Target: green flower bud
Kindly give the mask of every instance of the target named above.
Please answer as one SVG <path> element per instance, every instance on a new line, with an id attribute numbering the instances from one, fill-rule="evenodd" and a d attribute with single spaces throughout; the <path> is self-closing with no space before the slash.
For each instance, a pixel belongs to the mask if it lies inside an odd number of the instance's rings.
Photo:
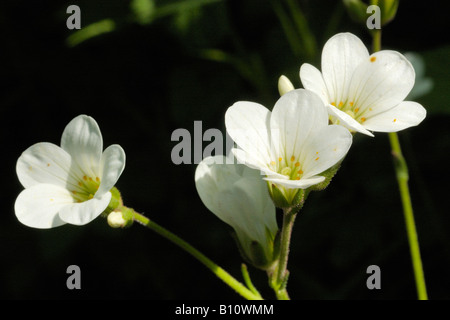
<path id="1" fill-rule="evenodd" d="M 351 19 L 358 23 L 365 23 L 368 17 L 367 13 L 366 13 L 368 5 L 362 1 L 360 0 L 343 0 L 343 3 L 346 8 L 349 15 Z"/>
<path id="2" fill-rule="evenodd" d="M 399 1 L 397 0 L 379 0 L 377 5 L 380 7 L 381 11 L 381 25 L 383 26 L 387 24 L 394 19 L 399 5 Z"/>

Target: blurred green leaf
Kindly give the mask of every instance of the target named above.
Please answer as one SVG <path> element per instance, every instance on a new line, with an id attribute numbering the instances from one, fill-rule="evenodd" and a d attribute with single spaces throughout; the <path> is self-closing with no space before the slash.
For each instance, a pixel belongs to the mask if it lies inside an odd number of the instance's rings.
<path id="1" fill-rule="evenodd" d="M 102 34 L 107 33 L 114 31 L 116 26 L 114 21 L 110 19 L 105 19 L 100 21 L 93 23 L 71 34 L 66 40 L 66 42 L 69 47 L 73 47 L 91 38 L 98 36 Z"/>
<path id="2" fill-rule="evenodd" d="M 156 6 L 154 0 L 132 0 L 130 4 L 130 6 L 131 10 L 134 15 L 136 21 L 141 24 L 146 24 L 150 23 L 153 19 L 155 12 Z"/>
<path id="3" fill-rule="evenodd" d="M 422 57 L 423 57 L 426 69 L 425 73 L 427 77 L 433 79 L 433 90 L 418 101 L 422 103 L 429 113 L 443 113 L 450 114 L 450 105 L 448 99 L 448 94 L 445 94 L 450 86 L 450 75 L 447 68 L 442 66 L 446 66 L 450 63 L 449 59 L 450 55 L 450 46 L 448 45 L 421 53 Z"/>

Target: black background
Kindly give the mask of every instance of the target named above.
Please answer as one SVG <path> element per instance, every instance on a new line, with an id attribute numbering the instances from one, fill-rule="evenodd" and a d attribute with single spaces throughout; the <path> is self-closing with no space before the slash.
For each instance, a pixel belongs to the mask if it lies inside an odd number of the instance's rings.
<path id="1" fill-rule="evenodd" d="M 278 97 L 277 80 L 281 74 L 287 74 L 297 88 L 301 85 L 297 73 L 302 63 L 309 62 L 319 66 L 321 48 L 328 38 L 339 31 L 355 32 L 369 47 L 371 39 L 364 27 L 352 22 L 339 1 L 299 1 L 317 43 L 315 56 L 293 53 L 270 1 L 252 0 L 215 2 L 196 9 L 170 12 L 142 25 L 134 18 L 128 1 L 2 1 L 0 8 L 0 108 L 1 112 L 0 141 L 2 146 L 0 232 L 0 299 L 138 298 L 149 299 L 241 299 L 196 260 L 166 240 L 137 224 L 126 230 L 111 229 L 102 218 L 82 227 L 68 225 L 48 230 L 32 229 L 20 224 L 14 214 L 14 201 L 22 189 L 15 172 L 17 157 L 32 144 L 43 141 L 59 144 L 63 129 L 70 120 L 81 113 L 96 118 L 102 131 L 105 147 L 116 142 L 126 150 L 127 166 L 117 185 L 127 205 L 136 209 L 183 238 L 239 279 L 241 259 L 230 235 L 230 229 L 204 207 L 195 190 L 194 178 L 195 164 L 175 166 L 171 160 L 171 133 L 178 128 L 187 128 L 192 134 L 194 121 L 202 120 L 203 130 L 218 128 L 224 132 L 224 112 L 237 100 L 251 100 L 272 107 Z M 415 299 L 416 295 L 404 222 L 387 135 L 377 132 L 374 138 L 358 135 L 341 169 L 326 191 L 312 194 L 296 221 L 289 262 L 290 277 L 288 288 L 292 299 Z M 410 185 L 428 290 L 431 299 L 450 299 L 450 218 L 447 207 L 448 192 L 449 136 L 448 74 L 449 52 L 447 14 L 442 1 L 402 1 L 396 19 L 383 29 L 383 47 L 401 51 L 415 51 L 423 56 L 427 65 L 426 74 L 434 80 L 433 91 L 417 100 L 428 109 L 427 118 L 420 126 L 401 132 L 400 137 L 411 175 Z M 66 8 L 71 4 L 80 5 L 82 28 L 108 17 L 117 23 L 114 31 L 85 41 L 74 47 L 67 46 L 66 38 L 75 32 L 66 28 Z M 366 269 L 370 264 L 381 267 L 382 290 L 368 290 Z M 81 268 L 81 290 L 68 290 L 66 268 L 73 263 Z M 249 267 L 254 283 L 265 297 L 273 298 L 263 271 Z M 241 64 L 212 61 L 201 54 L 207 49 L 218 49 L 235 57 Z M 157 9 L 174 1 L 156 1 Z"/>

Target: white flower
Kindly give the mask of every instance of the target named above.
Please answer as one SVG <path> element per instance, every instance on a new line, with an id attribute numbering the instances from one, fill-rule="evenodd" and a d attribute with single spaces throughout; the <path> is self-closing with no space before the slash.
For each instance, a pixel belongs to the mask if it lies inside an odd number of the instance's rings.
<path id="1" fill-rule="evenodd" d="M 228 164 L 224 156 L 207 157 L 198 165 L 195 174 L 195 182 L 198 193 L 205 206 L 220 219 L 232 227 L 236 233 L 241 248 L 246 257 L 257 266 L 261 267 L 273 261 L 273 241 L 278 230 L 275 207 L 269 196 L 266 184 L 261 178 L 259 172 L 240 164 Z"/>
<path id="2" fill-rule="evenodd" d="M 239 162 L 260 170 L 267 177 L 263 178 L 270 182 L 269 186 L 277 185 L 284 194 L 289 203 L 299 189 L 304 189 L 324 181 L 325 177 L 320 174 L 339 162 L 347 154 L 352 142 L 352 136 L 349 131 L 341 126 L 333 125 L 328 125 L 328 116 L 326 107 L 321 100 L 315 93 L 302 89 L 298 89 L 287 92 L 279 98 L 271 112 L 263 106 L 257 103 L 241 101 L 236 103 L 227 110 L 225 117 L 226 128 L 230 136 L 236 143 L 239 149 L 231 149 Z M 291 192 L 284 189 L 291 189 Z"/>
<path id="3" fill-rule="evenodd" d="M 66 127 L 63 133 L 61 141 L 61 147 L 45 142 L 35 144 L 22 153 L 18 160 L 16 169 L 19 180 L 25 188 L 19 195 L 15 204 L 15 212 L 19 221 L 28 226 L 36 228 L 51 228 L 66 224 L 83 225 L 90 222 L 107 209 L 112 196 L 110 191 L 114 186 L 123 171 L 125 164 L 125 153 L 119 145 L 111 145 L 103 153 L 103 142 L 100 130 L 95 120 L 87 115 L 80 115 L 72 120 Z"/>
<path id="4" fill-rule="evenodd" d="M 327 105 L 329 114 L 332 122 L 346 127 L 350 130 L 373 136 L 368 130 L 383 132 L 396 132 L 418 124 L 426 117 L 426 111 L 419 103 L 408 101 L 403 101 L 414 86 L 415 76 L 414 68 L 408 60 L 399 52 L 388 50 L 379 51 L 370 55 L 368 51 L 360 39 L 351 33 L 340 33 L 329 39 L 322 50 L 322 72 L 309 64 L 303 64 L 300 69 L 300 78 L 305 89 L 311 90 L 318 94 Z"/>

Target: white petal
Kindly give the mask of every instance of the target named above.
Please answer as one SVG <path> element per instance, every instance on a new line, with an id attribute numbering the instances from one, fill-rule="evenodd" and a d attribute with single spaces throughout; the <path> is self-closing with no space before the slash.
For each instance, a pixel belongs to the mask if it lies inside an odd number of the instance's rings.
<path id="1" fill-rule="evenodd" d="M 235 166 L 226 164 L 218 165 L 221 161 L 226 161 L 224 156 L 215 156 L 213 157 L 208 157 L 201 161 L 198 165 L 195 172 L 195 182 L 198 193 L 203 203 L 210 211 L 214 212 L 218 210 L 215 199 L 220 188 L 227 188 L 227 186 L 231 184 L 230 179 L 234 182 L 238 177 L 235 171 Z"/>
<path id="2" fill-rule="evenodd" d="M 225 123 L 227 132 L 238 146 L 247 153 L 264 163 L 270 162 L 271 150 L 271 138 L 269 128 L 269 124 L 271 113 L 267 108 L 257 103 L 241 101 L 236 103 L 228 109 L 225 115 Z"/>
<path id="3" fill-rule="evenodd" d="M 291 158 L 291 156 L 298 157 L 306 141 L 320 129 L 328 125 L 328 115 L 325 106 L 319 96 L 313 92 L 303 89 L 298 89 L 289 92 L 282 96 L 276 103 L 273 109 L 270 124 L 272 135 L 279 131 L 279 141 L 272 142 L 276 147 L 278 157 L 284 157 Z M 278 159 L 271 159 L 275 161 Z"/>
<path id="4" fill-rule="evenodd" d="M 304 63 L 300 69 L 300 78 L 304 88 L 312 91 L 319 95 L 319 96 L 326 105 L 332 102 L 328 95 L 328 91 L 321 73 L 318 69 L 308 63 Z"/>
<path id="5" fill-rule="evenodd" d="M 352 143 L 352 134 L 345 128 L 338 125 L 329 125 L 321 130 L 319 133 L 310 139 L 308 144 L 305 148 L 300 161 L 303 164 L 302 169 L 304 172 L 303 178 L 307 178 L 312 177 L 323 172 L 339 162 L 347 153 Z"/>
<path id="6" fill-rule="evenodd" d="M 269 181 L 272 183 L 283 186 L 286 188 L 291 189 L 304 189 L 308 188 L 325 180 L 325 177 L 321 176 L 314 176 L 316 177 L 312 177 L 298 180 L 289 180 L 268 178 L 264 178 L 264 180 Z"/>
<path id="7" fill-rule="evenodd" d="M 369 54 L 366 47 L 360 39 L 351 33 L 339 33 L 328 40 L 324 46 L 322 53 L 322 74 L 329 93 L 330 103 L 335 102 L 337 106 L 341 100 L 345 102 L 347 96 L 348 90 L 353 73 L 357 67 L 363 60 L 368 58 Z"/>
<path id="8" fill-rule="evenodd" d="M 274 171 L 267 165 L 263 164 L 259 161 L 258 160 L 251 157 L 252 156 L 247 154 L 242 150 L 233 148 L 232 150 L 231 150 L 233 154 L 237 159 L 239 164 L 243 164 L 252 170 L 259 172 L 260 176 L 267 176 L 273 178 L 284 179 L 287 177 Z"/>
<path id="9" fill-rule="evenodd" d="M 262 180 L 258 171 L 250 169 L 242 165 L 228 164 L 218 164 L 217 158 L 204 159 L 197 167 L 195 175 L 196 187 L 200 197 L 207 208 L 223 221 L 233 227 L 237 233 L 242 245 L 248 244 L 250 240 L 255 240 L 259 242 L 265 247 L 267 234 L 265 229 L 269 229 L 273 236 L 278 229 L 275 216 L 275 208 L 268 194 L 267 184 Z"/>
<path id="10" fill-rule="evenodd" d="M 366 119 L 378 113 L 383 112 L 395 106 L 404 100 L 413 87 L 415 79 L 415 75 L 414 70 L 410 62 L 402 55 L 395 51 L 386 50 L 377 52 L 366 58 L 355 71 L 351 83 L 348 99 L 353 102 L 353 106 L 360 109 L 359 113 L 363 113 Z"/>
<path id="11" fill-rule="evenodd" d="M 426 110 L 423 106 L 415 102 L 405 101 L 394 107 L 389 110 L 369 118 L 364 124 L 367 129 L 382 132 L 396 132 L 419 124 L 426 118 Z"/>
<path id="12" fill-rule="evenodd" d="M 51 143 L 37 143 L 25 150 L 19 158 L 16 167 L 18 178 L 22 185 L 26 188 L 33 186 L 37 184 L 46 183 L 56 185 L 64 188 L 68 188 L 68 185 L 77 185 L 75 178 L 70 175 L 71 165 L 71 158 L 69 154 L 61 148 Z"/>
<path id="13" fill-rule="evenodd" d="M 231 151 L 231 155 L 233 156 L 237 159 L 237 163 L 240 164 L 244 164 L 253 169 L 257 169 L 265 171 L 268 170 L 268 165 L 264 162 L 262 161 L 266 159 L 257 158 L 256 159 L 257 155 L 250 154 L 241 149 L 237 148 L 232 148 Z"/>
<path id="14" fill-rule="evenodd" d="M 339 125 L 341 125 L 349 130 L 359 132 L 367 135 L 373 137 L 374 135 L 370 132 L 361 124 L 349 115 L 346 113 L 331 105 L 328 105 L 328 113 L 333 117 L 337 118 L 339 121 Z"/>
<path id="15" fill-rule="evenodd" d="M 73 199 L 69 191 L 63 188 L 49 184 L 38 184 L 24 190 L 20 193 L 15 203 L 15 213 L 19 221 L 25 225 L 36 228 L 40 228 L 43 229 L 56 227 L 65 224 L 58 215 L 58 212 L 63 208 L 73 203 Z"/>
<path id="16" fill-rule="evenodd" d="M 108 192 L 99 197 L 95 197 L 87 201 L 80 203 L 73 203 L 65 206 L 60 209 L 59 213 L 59 217 L 65 222 L 70 224 L 79 225 L 84 225 L 90 222 L 100 215 L 107 207 L 111 199 L 112 194 Z"/>
<path id="17" fill-rule="evenodd" d="M 80 171 L 92 177 L 99 177 L 99 167 L 103 149 L 103 142 L 101 133 L 98 125 L 93 118 L 85 115 L 80 115 L 72 120 L 66 127 L 63 133 L 61 141 L 61 147 L 69 153 L 74 160 L 74 164 L 78 165 Z"/>
<path id="18" fill-rule="evenodd" d="M 266 228 L 274 236 L 278 228 L 276 221 L 276 213 L 274 204 L 269 195 L 267 185 L 263 180 L 259 178 L 241 178 L 234 183 L 232 187 L 225 192 L 219 194 L 217 200 L 218 204 L 222 208 L 221 212 L 217 214 L 221 219 L 231 225 L 236 230 L 243 230 L 247 238 L 258 241 L 264 247 L 267 242 L 267 238 Z"/>
<path id="19" fill-rule="evenodd" d="M 124 151 L 120 145 L 110 145 L 104 152 L 102 156 L 100 172 L 101 176 L 101 183 L 99 188 L 95 196 L 100 196 L 112 189 L 118 180 L 124 169 L 126 156 Z"/>

